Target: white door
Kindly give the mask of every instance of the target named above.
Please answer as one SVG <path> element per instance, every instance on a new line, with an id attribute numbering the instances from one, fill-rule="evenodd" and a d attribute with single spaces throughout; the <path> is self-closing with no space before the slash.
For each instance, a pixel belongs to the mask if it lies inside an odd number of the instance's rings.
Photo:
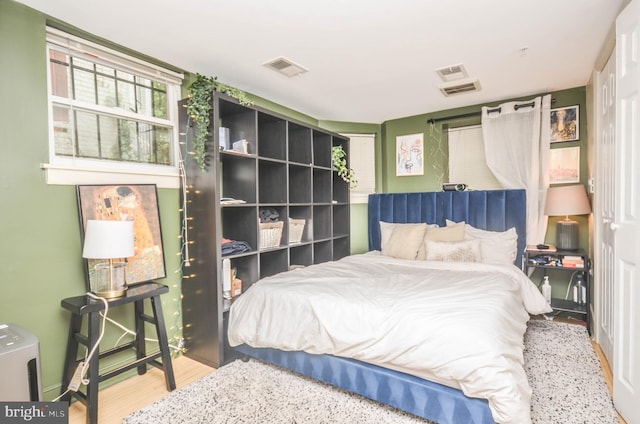
<path id="1" fill-rule="evenodd" d="M 615 55 L 613 54 L 609 59 L 605 67 L 598 75 L 597 112 L 597 127 L 598 135 L 594 154 L 597 159 L 596 186 L 594 202 L 596 253 L 595 251 L 594 307 L 596 320 L 594 334 L 597 341 L 602 348 L 611 366 L 614 361 L 613 349 L 614 329 L 614 264 L 613 260 L 614 242 L 614 231 L 610 225 L 614 220 L 615 168 Z"/>
<path id="2" fill-rule="evenodd" d="M 616 169 L 615 220 L 612 224 L 616 226 L 614 259 L 615 275 L 614 362 L 613 366 L 614 380 L 614 402 L 621 415 L 630 423 L 640 423 L 640 349 L 640 198 L 640 94 L 640 0 L 634 0 L 625 8 L 616 21 L 616 73 L 617 77 L 616 140 Z"/>

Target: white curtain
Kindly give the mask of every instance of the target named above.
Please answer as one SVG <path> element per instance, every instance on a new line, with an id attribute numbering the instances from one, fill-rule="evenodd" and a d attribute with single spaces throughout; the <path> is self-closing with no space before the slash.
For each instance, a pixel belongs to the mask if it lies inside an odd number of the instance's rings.
<path id="1" fill-rule="evenodd" d="M 487 164 L 503 187 L 507 189 L 525 189 L 527 201 L 527 244 L 544 243 L 547 225 L 547 218 L 544 214 L 547 190 L 549 185 L 548 172 L 550 113 L 551 96 L 547 95 L 530 101 L 505 103 L 496 108 L 482 107 L 482 126 Z"/>

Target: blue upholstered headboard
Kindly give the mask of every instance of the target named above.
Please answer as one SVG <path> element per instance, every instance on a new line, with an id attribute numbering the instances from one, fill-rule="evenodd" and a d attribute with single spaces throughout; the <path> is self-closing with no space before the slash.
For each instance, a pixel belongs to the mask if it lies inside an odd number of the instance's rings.
<path id="1" fill-rule="evenodd" d="M 369 250 L 380 250 L 380 221 L 400 223 L 414 223 L 425 222 L 445 226 L 445 218 L 456 222 L 463 221 L 477 228 L 493 231 L 504 231 L 514 226 L 518 235 L 518 254 L 516 260 L 516 265 L 521 266 L 522 254 L 526 246 L 526 199 L 525 190 L 488 190 L 486 191 L 464 191 L 373 194 L 369 196 L 368 215 Z"/>

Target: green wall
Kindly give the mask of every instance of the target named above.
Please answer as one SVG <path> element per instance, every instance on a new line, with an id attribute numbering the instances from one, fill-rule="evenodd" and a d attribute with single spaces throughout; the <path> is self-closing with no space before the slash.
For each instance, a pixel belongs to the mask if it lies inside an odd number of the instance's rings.
<path id="1" fill-rule="evenodd" d="M 404 192 L 437 191 L 441 190 L 441 182 L 447 182 L 447 156 L 434 155 L 432 131 L 436 134 L 440 132 L 446 132 L 447 128 L 481 124 L 481 115 L 456 119 L 445 119 L 449 117 L 465 115 L 481 111 L 483 104 L 402 118 L 385 122 L 382 126 L 382 144 L 381 149 L 382 155 L 380 172 L 382 176 L 382 192 Z M 579 123 L 579 140 L 574 142 L 552 143 L 551 149 L 569 147 L 580 146 L 581 162 L 580 174 L 582 183 L 587 187 L 588 174 L 587 147 L 587 118 L 586 87 L 579 87 L 550 93 L 555 101 L 551 108 L 579 105 L 580 118 Z M 424 140 L 425 162 L 424 167 L 425 171 L 423 176 L 399 177 L 395 176 L 395 150 L 396 136 L 424 133 Z M 576 218 L 580 224 L 580 246 L 588 252 L 588 220 L 586 216 Z M 547 243 L 555 244 L 555 228 L 557 221 L 563 217 L 550 217 L 546 240 Z M 523 101 L 532 99 L 538 95 L 533 95 L 524 97 L 508 99 L 486 105 L 491 107 L 510 101 Z M 435 128 L 431 128 L 430 120 L 440 120 L 434 124 Z M 440 169 L 444 170 L 444 180 L 441 181 L 442 175 Z M 446 153 L 446 143 L 444 147 Z M 543 95 L 548 93 L 537 94 Z"/>
<path id="2" fill-rule="evenodd" d="M 48 162 L 47 89 L 45 47 L 45 16 L 24 6 L 8 0 L 0 0 L 0 55 L 3 59 L 0 82 L 0 136 L 3 150 L 0 161 L 0 232 L 2 239 L 0 246 L 0 323 L 14 323 L 35 334 L 40 342 L 45 400 L 57 396 L 60 388 L 64 355 L 66 346 L 69 314 L 59 306 L 63 298 L 84 294 L 85 287 L 75 187 L 47 185 L 40 164 Z M 159 189 L 159 201 L 168 278 L 159 281 L 170 286 L 170 293 L 164 295 L 162 301 L 170 338 L 180 336 L 181 319 L 179 315 L 180 275 L 174 272 L 179 268 L 179 190 Z M 122 307 L 109 314 L 133 329 L 132 310 Z M 104 346 L 108 346 L 122 334 L 109 325 Z"/>

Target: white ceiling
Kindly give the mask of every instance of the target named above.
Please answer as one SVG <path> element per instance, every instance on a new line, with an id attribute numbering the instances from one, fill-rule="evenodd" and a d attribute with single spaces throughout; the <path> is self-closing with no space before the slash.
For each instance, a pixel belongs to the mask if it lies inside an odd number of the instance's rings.
<path id="1" fill-rule="evenodd" d="M 220 81 L 322 120 L 377 123 L 392 119 L 586 85 L 602 46 L 625 0 L 260 0 L 108 0 L 17 0 L 25 4 L 88 32 L 188 71 L 216 77 Z M 470 77 L 480 79 L 480 92 L 444 97 L 438 87 L 442 82 L 435 69 L 463 63 Z M 308 68 L 308 72 L 289 79 L 265 67 L 262 63 L 283 56 Z"/>

